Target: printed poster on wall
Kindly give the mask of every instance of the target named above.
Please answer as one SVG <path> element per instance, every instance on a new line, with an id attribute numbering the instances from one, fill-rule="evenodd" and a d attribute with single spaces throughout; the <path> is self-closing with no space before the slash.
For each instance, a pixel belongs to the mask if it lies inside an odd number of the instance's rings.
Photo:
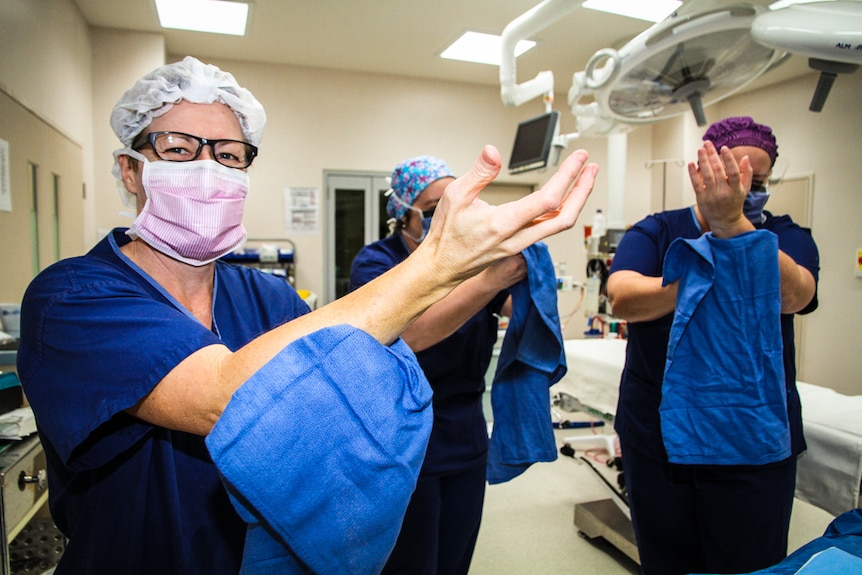
<path id="1" fill-rule="evenodd" d="M 9 145 L 8 141 L 0 139 L 0 211 L 12 212 L 12 207 L 11 190 L 9 168 Z"/>
<path id="2" fill-rule="evenodd" d="M 285 190 L 285 231 L 289 233 L 317 233 L 318 229 L 319 188 L 290 187 Z"/>

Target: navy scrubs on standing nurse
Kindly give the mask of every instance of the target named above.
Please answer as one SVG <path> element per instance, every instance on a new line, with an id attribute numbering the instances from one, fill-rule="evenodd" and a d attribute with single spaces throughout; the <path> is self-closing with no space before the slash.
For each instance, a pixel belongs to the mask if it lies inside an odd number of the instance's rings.
<path id="1" fill-rule="evenodd" d="M 763 195 L 739 189 L 717 201 L 723 183 L 740 180 L 727 166 L 749 164 L 748 181 L 752 189 L 766 183 L 778 151 L 772 130 L 748 117 L 728 118 L 711 126 L 703 139 L 711 143 L 699 152 L 699 166 L 689 166 L 699 203 L 695 206 L 654 214 L 633 225 L 622 238 L 612 265 L 608 289 L 615 313 L 629 320 L 629 336 L 615 424 L 621 443 L 626 480 L 642 566 L 645 574 L 676 575 L 693 572 L 748 572 L 774 564 L 784 558 L 795 483 L 796 456 L 805 449 L 799 398 L 795 386 L 796 376 L 793 313 L 806 314 L 817 308 L 816 288 L 819 266 L 818 252 L 810 231 L 795 224 L 788 216 L 776 216 L 763 210 Z M 710 231 L 717 237 L 730 237 L 753 230 L 767 230 L 777 236 L 781 274 L 782 304 L 780 319 L 791 457 L 764 465 L 670 465 L 661 432 L 660 406 L 662 398 L 662 386 L 676 296 L 675 285 L 662 287 L 663 264 L 669 247 L 677 238 L 694 239 Z M 721 226 L 730 221 L 738 228 L 728 232 Z M 725 145 L 727 157 L 714 154 Z M 703 172 L 709 173 L 706 183 L 701 180 Z"/>

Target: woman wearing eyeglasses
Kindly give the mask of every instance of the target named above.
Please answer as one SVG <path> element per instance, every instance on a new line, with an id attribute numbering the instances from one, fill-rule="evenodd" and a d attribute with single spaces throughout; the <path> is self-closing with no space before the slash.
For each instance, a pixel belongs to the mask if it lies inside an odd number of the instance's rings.
<path id="1" fill-rule="evenodd" d="M 115 153 L 115 172 L 123 198 L 137 208 L 137 217 L 128 229 L 115 229 L 87 254 L 56 263 L 35 277 L 23 299 L 18 371 L 35 416 L 47 459 L 52 517 L 69 541 L 55 574 L 201 574 L 342 572 L 371 573 L 379 570 L 392 545 L 418 473 L 430 429 L 430 388 L 399 335 L 423 311 L 473 274 L 548 235 L 572 226 L 592 187 L 596 166 L 583 167 L 587 153 L 575 153 L 546 188 L 509 207 L 494 208 L 473 200 L 500 169 L 499 153 L 487 147 L 470 174 L 449 185 L 438 207 L 438 225 L 407 262 L 359 290 L 313 312 L 283 279 L 217 260 L 244 243 L 242 213 L 249 186 L 248 170 L 257 153 L 266 117 L 260 103 L 229 74 L 190 57 L 148 73 L 118 100 L 110 122 L 124 147 Z"/>

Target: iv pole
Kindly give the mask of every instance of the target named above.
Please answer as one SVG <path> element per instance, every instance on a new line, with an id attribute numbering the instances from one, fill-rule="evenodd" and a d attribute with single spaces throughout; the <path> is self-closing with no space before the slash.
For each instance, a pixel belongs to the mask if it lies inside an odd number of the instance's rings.
<path id="1" fill-rule="evenodd" d="M 667 164 L 672 163 L 678 166 L 682 167 L 684 164 L 683 160 L 679 159 L 663 159 L 659 160 L 650 160 L 645 163 L 645 168 L 651 168 L 656 165 L 662 164 L 662 200 L 661 211 L 666 210 L 666 176 Z"/>

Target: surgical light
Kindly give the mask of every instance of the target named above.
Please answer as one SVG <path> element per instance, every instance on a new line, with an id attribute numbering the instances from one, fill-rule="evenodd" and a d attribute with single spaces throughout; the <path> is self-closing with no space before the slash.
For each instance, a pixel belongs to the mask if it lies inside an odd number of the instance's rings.
<path id="1" fill-rule="evenodd" d="M 441 53 L 440 57 L 444 58 L 499 66 L 501 61 L 501 37 L 497 35 L 468 31 Z M 536 45 L 536 42 L 528 40 L 521 40 L 515 45 L 514 56 L 518 57 Z"/>
<path id="2" fill-rule="evenodd" d="M 241 36 L 245 35 L 249 9 L 249 5 L 245 3 L 221 0 L 155 0 L 161 27 L 166 28 Z"/>
<path id="3" fill-rule="evenodd" d="M 640 0 L 585 0 L 582 7 L 652 22 L 658 22 L 664 19 L 682 5 L 681 0 L 651 0 L 647 2 Z"/>

